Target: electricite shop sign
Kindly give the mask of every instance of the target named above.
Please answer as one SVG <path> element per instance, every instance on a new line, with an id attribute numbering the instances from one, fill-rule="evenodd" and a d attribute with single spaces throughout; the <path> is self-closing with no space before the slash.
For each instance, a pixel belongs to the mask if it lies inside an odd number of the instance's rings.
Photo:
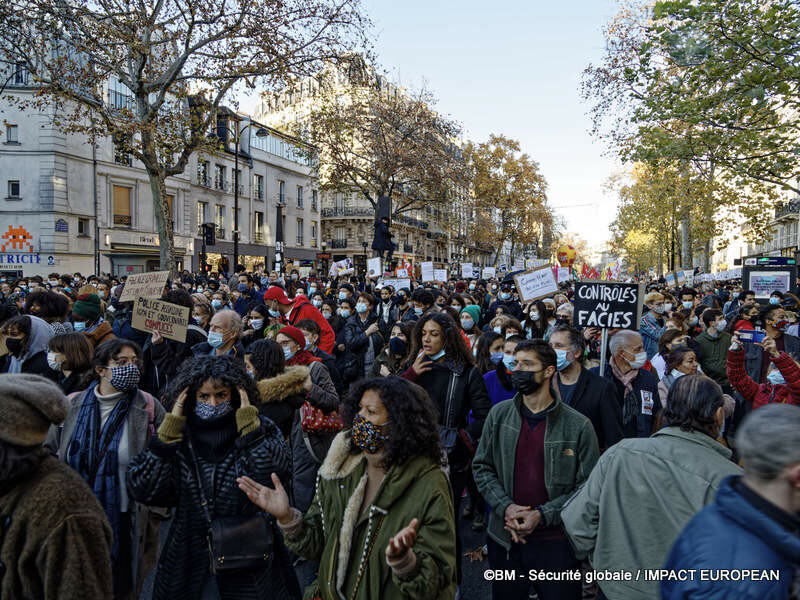
<path id="1" fill-rule="evenodd" d="M 22 253 L 18 254 L 0 253 L 0 264 L 30 265 L 42 263 L 40 254 L 36 253 Z"/>
<path id="2" fill-rule="evenodd" d="M 581 327 L 596 327 L 604 329 L 623 329 L 638 330 L 641 318 L 644 295 L 644 283 L 635 284 L 597 281 L 581 281 L 576 283 L 574 301 L 575 324 Z"/>

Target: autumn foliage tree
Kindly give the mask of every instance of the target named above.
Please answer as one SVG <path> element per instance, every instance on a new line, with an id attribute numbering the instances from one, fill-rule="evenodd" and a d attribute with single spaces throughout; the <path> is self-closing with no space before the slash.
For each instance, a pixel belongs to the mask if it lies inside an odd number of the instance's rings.
<path id="1" fill-rule="evenodd" d="M 491 218 L 480 223 L 480 229 L 471 232 L 475 239 L 485 240 L 496 246 L 494 264 L 497 265 L 504 242 L 510 242 L 511 255 L 530 246 L 534 252 L 545 253 L 549 250 L 554 220 L 552 212 L 547 203 L 547 183 L 536 162 L 527 153 L 522 153 L 519 142 L 501 135 L 491 135 L 488 141 L 477 144 L 470 142 L 464 147 L 464 159 L 468 169 L 472 192 L 472 202 L 478 214 L 491 214 Z"/>
<path id="2" fill-rule="evenodd" d="M 29 109 L 48 109 L 62 130 L 91 136 L 113 136 L 118 146 L 143 164 L 149 178 L 161 248 L 161 269 L 175 270 L 176 256 L 164 180 L 184 171 L 193 152 L 218 150 L 219 139 L 207 134 L 216 130 L 217 115 L 222 103 L 233 103 L 233 94 L 244 86 L 268 89 L 282 86 L 287 78 L 319 68 L 322 62 L 363 46 L 367 21 L 360 11 L 359 0 L 143 0 L 137 3 L 124 0 L 0 0 L 0 41 L 7 63 L 22 66 L 30 75 L 36 94 L 31 97 L 8 97 Z M 123 93 L 112 98 L 109 82 L 113 82 Z"/>
<path id="3" fill-rule="evenodd" d="M 317 76 L 319 92 L 312 107 L 295 122 L 283 125 L 315 148 L 319 157 L 320 185 L 322 189 L 340 191 L 357 191 L 376 209 L 379 197 L 390 197 L 394 216 L 433 205 L 446 205 L 455 201 L 459 192 L 466 184 L 464 164 L 456 141 L 461 132 L 459 124 L 435 110 L 435 98 L 427 90 L 408 91 L 389 84 L 364 57 L 355 54 L 340 70 L 327 68 Z"/>

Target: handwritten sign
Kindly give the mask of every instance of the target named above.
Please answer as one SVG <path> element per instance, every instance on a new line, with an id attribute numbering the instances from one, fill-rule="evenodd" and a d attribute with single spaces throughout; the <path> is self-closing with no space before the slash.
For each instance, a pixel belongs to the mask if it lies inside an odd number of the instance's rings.
<path id="1" fill-rule="evenodd" d="M 410 278 L 411 276 L 411 272 L 410 274 L 411 267 L 403 267 L 395 270 L 395 273 L 396 277 L 401 278 Z"/>
<path id="2" fill-rule="evenodd" d="M 169 271 L 153 272 L 141 273 L 128 276 L 121 296 L 119 300 L 121 302 L 134 301 L 138 298 L 159 298 L 163 295 L 164 288 L 169 277 Z"/>
<path id="3" fill-rule="evenodd" d="M 463 279 L 470 279 L 474 278 L 474 274 L 473 267 L 472 263 L 461 263 L 461 274 Z"/>
<path id="4" fill-rule="evenodd" d="M 481 278 L 484 279 L 491 279 L 496 277 L 496 268 L 494 267 L 484 267 L 482 271 L 482 275 Z"/>
<path id="5" fill-rule="evenodd" d="M 614 328 L 638 330 L 641 317 L 644 294 L 644 284 L 594 281 L 579 281 L 575 287 L 574 305 L 575 325 L 582 327 L 596 327 L 606 329 Z"/>
<path id="6" fill-rule="evenodd" d="M 401 279 L 385 278 L 380 283 L 382 287 L 391 286 L 393 287 L 395 291 L 405 288 L 409 290 L 411 289 L 411 280 L 407 278 Z"/>
<path id="7" fill-rule="evenodd" d="M 448 280 L 447 271 L 446 269 L 438 269 L 434 270 L 434 280 L 436 281 L 445 282 Z"/>
<path id="8" fill-rule="evenodd" d="M 367 260 L 367 277 L 378 277 L 381 273 L 381 257 L 376 257 Z"/>
<path id="9" fill-rule="evenodd" d="M 527 302 L 539 299 L 556 293 L 559 289 L 552 270 L 549 264 L 543 266 L 533 270 L 518 274 L 514 278 L 515 283 L 522 301 Z"/>
<path id="10" fill-rule="evenodd" d="M 558 267 L 557 275 L 557 279 L 558 283 L 569 281 L 571 278 L 571 271 L 569 267 Z"/>
<path id="11" fill-rule="evenodd" d="M 139 297 L 134 305 L 131 326 L 135 329 L 152 333 L 157 332 L 163 337 L 180 342 L 185 342 L 186 338 L 190 309 L 182 306 L 159 300 Z"/>
<path id="12" fill-rule="evenodd" d="M 434 271 L 433 262 L 420 262 L 421 270 L 421 278 L 423 282 L 434 281 Z"/>

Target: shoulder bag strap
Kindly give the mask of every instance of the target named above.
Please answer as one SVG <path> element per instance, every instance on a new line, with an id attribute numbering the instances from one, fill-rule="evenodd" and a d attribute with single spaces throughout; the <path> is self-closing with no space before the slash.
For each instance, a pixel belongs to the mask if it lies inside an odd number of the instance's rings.
<path id="1" fill-rule="evenodd" d="M 201 507 L 210 527 L 212 523 L 211 514 L 209 508 L 209 503 L 205 493 L 203 479 L 199 469 L 198 462 L 192 445 L 191 438 L 187 436 L 187 445 L 189 450 L 190 456 L 194 471 L 196 477 L 201 498 Z"/>
<path id="2" fill-rule="evenodd" d="M 294 324 L 297 320 L 299 316 L 300 310 L 304 307 L 310 304 L 309 302 L 304 302 L 295 308 L 294 313 L 292 318 L 288 321 L 290 325 L 294 326 Z"/>

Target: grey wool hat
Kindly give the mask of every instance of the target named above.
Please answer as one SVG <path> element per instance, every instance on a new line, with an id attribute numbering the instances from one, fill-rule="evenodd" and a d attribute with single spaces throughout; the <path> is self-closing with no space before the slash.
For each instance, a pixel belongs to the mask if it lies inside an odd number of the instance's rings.
<path id="1" fill-rule="evenodd" d="M 60 388 L 48 379 L 37 374 L 0 374 L 0 440 L 15 445 L 29 447 L 43 444 L 51 424 L 62 424 L 68 414 L 69 404 Z"/>

